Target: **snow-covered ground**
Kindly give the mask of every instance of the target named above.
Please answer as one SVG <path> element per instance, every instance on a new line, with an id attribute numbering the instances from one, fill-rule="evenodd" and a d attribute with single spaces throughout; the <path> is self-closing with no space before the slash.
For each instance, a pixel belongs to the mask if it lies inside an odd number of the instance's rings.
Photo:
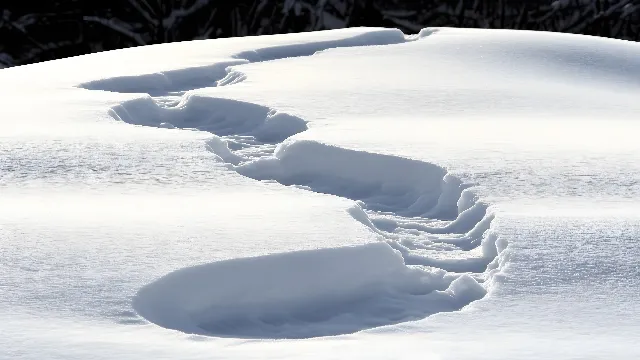
<path id="1" fill-rule="evenodd" d="M 213 40 L 149 46 L 0 70 L 0 358 L 57 359 L 239 358 L 494 359 L 639 359 L 640 297 L 640 120 L 640 44 L 567 34 L 438 28 L 408 37 L 396 30 L 360 28 L 314 33 Z"/>

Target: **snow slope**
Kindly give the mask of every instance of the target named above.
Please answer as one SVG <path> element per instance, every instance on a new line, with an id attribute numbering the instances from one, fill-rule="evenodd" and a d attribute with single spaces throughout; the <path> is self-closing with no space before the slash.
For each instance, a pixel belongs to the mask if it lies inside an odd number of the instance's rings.
<path id="1" fill-rule="evenodd" d="M 181 43 L 124 50 L 2 70 L 2 142 L 0 146 L 0 237 L 3 243 L 0 303 L 2 357 L 46 358 L 235 357 L 406 358 L 421 355 L 437 358 L 636 358 L 638 286 L 640 168 L 637 163 L 639 45 L 635 43 L 562 34 L 437 28 L 410 37 L 394 30 L 365 28 L 303 34 Z"/>

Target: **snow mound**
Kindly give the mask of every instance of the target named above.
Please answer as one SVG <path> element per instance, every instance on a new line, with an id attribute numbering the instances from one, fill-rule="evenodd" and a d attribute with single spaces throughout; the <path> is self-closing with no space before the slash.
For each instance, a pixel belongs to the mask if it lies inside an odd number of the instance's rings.
<path id="1" fill-rule="evenodd" d="M 437 312 L 455 310 L 486 295 L 485 289 L 468 275 L 455 276 L 438 269 L 420 269 L 406 267 L 400 254 L 385 243 L 375 243 L 358 246 L 302 251 L 224 261 L 177 270 L 142 288 L 133 301 L 134 308 L 140 315 L 161 326 L 189 333 L 241 338 L 303 338 L 346 334 L 369 328 L 423 318 Z"/>

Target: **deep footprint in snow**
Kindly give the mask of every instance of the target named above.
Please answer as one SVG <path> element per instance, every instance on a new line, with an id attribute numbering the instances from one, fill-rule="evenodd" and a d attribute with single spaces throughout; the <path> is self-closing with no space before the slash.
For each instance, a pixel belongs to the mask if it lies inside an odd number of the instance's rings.
<path id="1" fill-rule="evenodd" d="M 485 289 L 468 275 L 457 276 L 438 269 L 418 269 L 405 266 L 402 256 L 384 242 L 359 246 L 301 251 L 250 258 L 235 259 L 177 270 L 142 288 L 135 297 L 133 305 L 137 312 L 150 321 L 164 327 L 195 334 L 241 338 L 304 338 L 345 334 L 380 326 L 421 319 L 438 312 L 458 310 L 472 301 L 482 298 L 486 293 Z"/>
<path id="2" fill-rule="evenodd" d="M 136 311 L 146 319 L 161 326 L 189 333 L 222 337 L 255 338 L 302 338 L 346 334 L 366 329 L 424 318 L 434 313 L 457 310 L 484 296 L 487 290 L 479 283 L 497 267 L 497 256 L 504 246 L 490 228 L 493 217 L 486 204 L 479 202 L 467 186 L 440 166 L 417 160 L 345 149 L 312 141 L 288 139 L 307 129 L 305 120 L 258 105 L 225 99 L 190 95 L 176 99 L 147 97 L 126 102 L 111 109 L 111 115 L 116 119 L 138 125 L 207 131 L 214 135 L 206 145 L 230 169 L 255 180 L 272 180 L 284 185 L 355 200 L 348 213 L 383 238 L 383 242 L 361 246 L 296 252 L 225 261 L 178 270 L 142 288 L 135 297 L 133 304 Z"/>
<path id="3" fill-rule="evenodd" d="M 278 143 L 293 135 L 306 130 L 307 126 L 305 121 L 292 115 L 277 112 L 262 106 L 239 101 L 194 95 L 189 95 L 176 99 L 166 97 L 155 99 L 148 96 L 128 101 L 114 107 L 109 112 L 112 117 L 130 124 L 167 128 L 191 129 L 209 132 L 221 136 L 226 136 L 231 146 L 253 148 L 257 145 L 268 143 Z"/>
<path id="4" fill-rule="evenodd" d="M 240 73 L 231 73 L 230 66 L 295 57 L 311 56 L 317 52 L 333 48 L 396 44 L 410 41 L 427 36 L 436 31 L 435 29 L 424 29 L 416 36 L 406 37 L 400 30 L 392 29 L 367 30 L 366 32 L 358 34 L 359 29 L 350 29 L 356 33 L 353 37 L 330 40 L 308 41 L 304 43 L 279 45 L 239 52 L 231 56 L 229 60 L 208 65 L 133 76 L 124 76 L 91 81 L 79 84 L 79 87 L 91 90 L 98 90 L 127 93 L 145 93 L 155 96 L 175 94 L 182 94 L 186 91 L 201 88 L 232 84 L 243 80 L 244 76 Z M 339 31 L 345 32 L 345 28 Z"/>

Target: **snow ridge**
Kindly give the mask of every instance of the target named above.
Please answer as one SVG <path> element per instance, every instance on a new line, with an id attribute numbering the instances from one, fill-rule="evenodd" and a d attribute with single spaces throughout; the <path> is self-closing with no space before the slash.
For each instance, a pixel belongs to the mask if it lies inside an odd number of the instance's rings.
<path id="1" fill-rule="evenodd" d="M 490 207 L 475 196 L 469 186 L 438 165 L 411 159 L 347 149 L 293 137 L 307 129 L 304 119 L 254 104 L 190 94 L 179 97 L 145 97 L 125 102 L 111 109 L 110 114 L 118 120 L 137 125 L 206 131 L 212 134 L 206 145 L 228 169 L 253 179 L 274 181 L 283 185 L 354 200 L 354 205 L 347 211 L 353 218 L 369 228 L 381 241 L 365 245 L 295 252 L 223 261 L 177 270 L 143 287 L 133 300 L 133 308 L 144 318 L 166 328 L 202 335 L 243 338 L 303 338 L 347 334 L 366 329 L 422 319 L 434 313 L 458 310 L 487 294 L 495 274 L 504 262 L 503 251 L 507 246 L 490 227 L 495 216 Z M 236 77 L 228 84 L 240 82 L 246 77 Z M 303 48 L 293 54 L 307 53 Z"/>

